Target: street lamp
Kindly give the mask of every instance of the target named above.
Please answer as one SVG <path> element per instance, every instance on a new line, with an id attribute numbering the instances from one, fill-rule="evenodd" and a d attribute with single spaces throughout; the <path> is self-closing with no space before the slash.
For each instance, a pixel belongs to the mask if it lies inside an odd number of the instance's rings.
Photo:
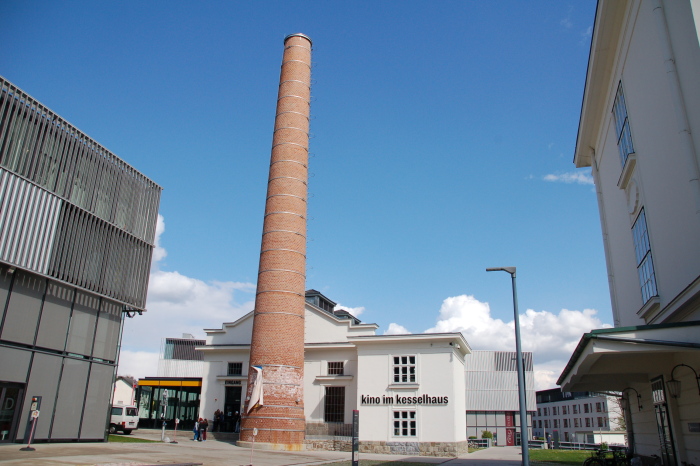
<path id="1" fill-rule="evenodd" d="M 521 435 L 522 463 L 525 466 L 529 466 L 528 433 L 528 428 L 526 406 L 525 383 L 525 378 L 521 345 L 520 330 L 518 308 L 516 282 L 516 267 L 501 267 L 497 268 L 487 268 L 486 272 L 499 271 L 504 271 L 510 274 L 512 279 L 513 304 L 514 308 L 514 319 L 518 380 L 519 404 Z"/>

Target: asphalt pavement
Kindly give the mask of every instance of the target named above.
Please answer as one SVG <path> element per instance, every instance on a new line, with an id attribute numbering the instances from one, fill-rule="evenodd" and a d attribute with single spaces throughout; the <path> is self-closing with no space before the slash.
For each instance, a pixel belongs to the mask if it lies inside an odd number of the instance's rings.
<path id="1" fill-rule="evenodd" d="M 268 466 L 318 465 L 352 459 L 349 452 L 314 451 L 290 452 L 259 450 L 239 447 L 230 442 L 210 439 L 204 442 L 194 442 L 190 432 L 180 432 L 176 435 L 171 431 L 166 431 L 166 437 L 179 443 L 117 443 L 113 442 L 99 443 L 38 443 L 31 445 L 36 451 L 23 451 L 19 449 L 26 445 L 16 444 L 0 444 L 0 466 L 13 465 L 32 466 L 65 465 L 114 466 L 145 466 L 149 465 L 172 466 L 200 465 L 215 466 L 222 465 L 243 466 L 247 465 Z M 360 460 L 375 460 L 385 462 L 401 461 L 440 464 L 444 466 L 520 466 L 520 447 L 493 447 L 455 458 L 369 454 L 360 453 Z M 128 436 L 161 441 L 161 430 L 139 429 Z"/>

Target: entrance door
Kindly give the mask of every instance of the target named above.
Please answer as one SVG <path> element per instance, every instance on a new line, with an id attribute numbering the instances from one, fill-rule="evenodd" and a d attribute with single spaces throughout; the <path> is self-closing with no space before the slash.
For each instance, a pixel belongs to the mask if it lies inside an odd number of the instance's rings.
<path id="1" fill-rule="evenodd" d="M 656 421 L 662 459 L 664 466 L 676 466 L 677 464 L 673 441 L 673 436 L 669 420 L 668 406 L 666 402 L 664 386 L 663 381 L 663 377 L 657 377 L 651 381 L 652 387 L 652 396 L 654 403 Z"/>
<path id="2" fill-rule="evenodd" d="M 507 428 L 506 431 L 506 445 L 509 446 L 515 446 L 515 429 L 513 428 Z"/>
<path id="3" fill-rule="evenodd" d="M 240 417 L 241 405 L 241 400 L 242 386 L 226 386 L 225 389 L 224 414 L 224 424 L 221 429 L 228 432 L 233 432 L 235 427 L 234 422 L 235 414 L 237 411 Z"/>
<path id="4" fill-rule="evenodd" d="M 20 413 L 20 405 L 24 392 L 23 385 L 16 384 L 0 383 L 0 442 L 6 443 L 13 442 L 16 437 L 16 430 Z"/>

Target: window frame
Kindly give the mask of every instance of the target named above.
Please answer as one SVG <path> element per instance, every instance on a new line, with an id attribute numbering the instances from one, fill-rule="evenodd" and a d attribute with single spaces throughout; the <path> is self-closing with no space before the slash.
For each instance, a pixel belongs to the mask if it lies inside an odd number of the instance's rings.
<path id="1" fill-rule="evenodd" d="M 392 355 L 392 371 L 391 375 L 393 384 L 413 384 L 417 383 L 417 356 L 415 355 Z M 401 380 L 405 378 L 407 380 Z"/>
<path id="2" fill-rule="evenodd" d="M 634 145 L 632 139 L 626 102 L 621 80 L 618 85 L 613 105 L 612 112 L 615 124 L 615 129 L 616 141 L 622 166 L 624 167 L 630 155 L 635 153 Z"/>
<path id="3" fill-rule="evenodd" d="M 243 374 L 243 363 L 241 362 L 227 362 L 227 376 L 242 376 Z M 236 365 L 240 366 L 240 372 L 236 373 L 233 369 Z"/>
<path id="4" fill-rule="evenodd" d="M 409 438 L 418 438 L 417 425 L 417 411 L 415 410 L 393 410 L 392 421 L 392 437 Z"/>
<path id="5" fill-rule="evenodd" d="M 345 422 L 345 409 L 346 395 L 345 386 L 326 386 L 324 392 L 324 422 L 343 423 Z M 334 391 L 337 393 L 328 393 Z M 337 408 L 332 410 L 328 408 Z"/>
<path id="6" fill-rule="evenodd" d="M 646 218 L 645 208 L 642 207 L 632 227 L 632 232 L 638 276 L 643 306 L 652 298 L 658 295 L 658 291 L 653 261 L 653 257 Z"/>
<path id="7" fill-rule="evenodd" d="M 329 376 L 334 375 L 345 375 L 344 372 L 344 368 L 345 366 L 344 361 L 328 361 L 327 364 L 327 373 Z"/>

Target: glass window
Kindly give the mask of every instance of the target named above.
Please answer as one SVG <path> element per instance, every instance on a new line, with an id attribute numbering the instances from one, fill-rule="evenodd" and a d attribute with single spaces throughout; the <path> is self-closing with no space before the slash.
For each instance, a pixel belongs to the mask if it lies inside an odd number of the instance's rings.
<path id="1" fill-rule="evenodd" d="M 116 415 L 118 416 L 122 414 L 122 409 L 124 408 L 118 407 L 112 407 L 111 411 L 111 415 Z"/>
<path id="2" fill-rule="evenodd" d="M 328 375 L 343 375 L 344 373 L 344 362 L 340 361 L 342 362 L 328 362 Z"/>
<path id="3" fill-rule="evenodd" d="M 324 416 L 324 422 L 335 422 L 342 423 L 344 422 L 345 400 L 345 387 L 325 387 Z"/>
<path id="4" fill-rule="evenodd" d="M 417 435 L 416 424 L 416 411 L 394 411 L 394 436 L 409 437 L 414 437 Z"/>
<path id="5" fill-rule="evenodd" d="M 231 376 L 238 375 L 242 375 L 242 363 L 240 362 L 229 362 L 228 364 L 228 368 L 227 375 Z"/>
<path id="6" fill-rule="evenodd" d="M 643 303 L 646 304 L 650 298 L 657 295 L 657 290 L 653 262 L 644 209 L 643 208 L 633 226 L 633 235 L 637 265 L 638 273 L 641 289 Z"/>
<path id="7" fill-rule="evenodd" d="M 622 165 L 624 166 L 629 155 L 634 153 L 634 149 L 631 136 L 628 116 L 626 107 L 626 103 L 622 87 L 622 83 L 620 81 L 617 91 L 613 108 L 613 113 L 615 120 L 617 143 Z"/>
<path id="8" fill-rule="evenodd" d="M 416 360 L 415 356 L 393 356 L 393 379 L 394 383 L 412 383 L 416 382 Z"/>

